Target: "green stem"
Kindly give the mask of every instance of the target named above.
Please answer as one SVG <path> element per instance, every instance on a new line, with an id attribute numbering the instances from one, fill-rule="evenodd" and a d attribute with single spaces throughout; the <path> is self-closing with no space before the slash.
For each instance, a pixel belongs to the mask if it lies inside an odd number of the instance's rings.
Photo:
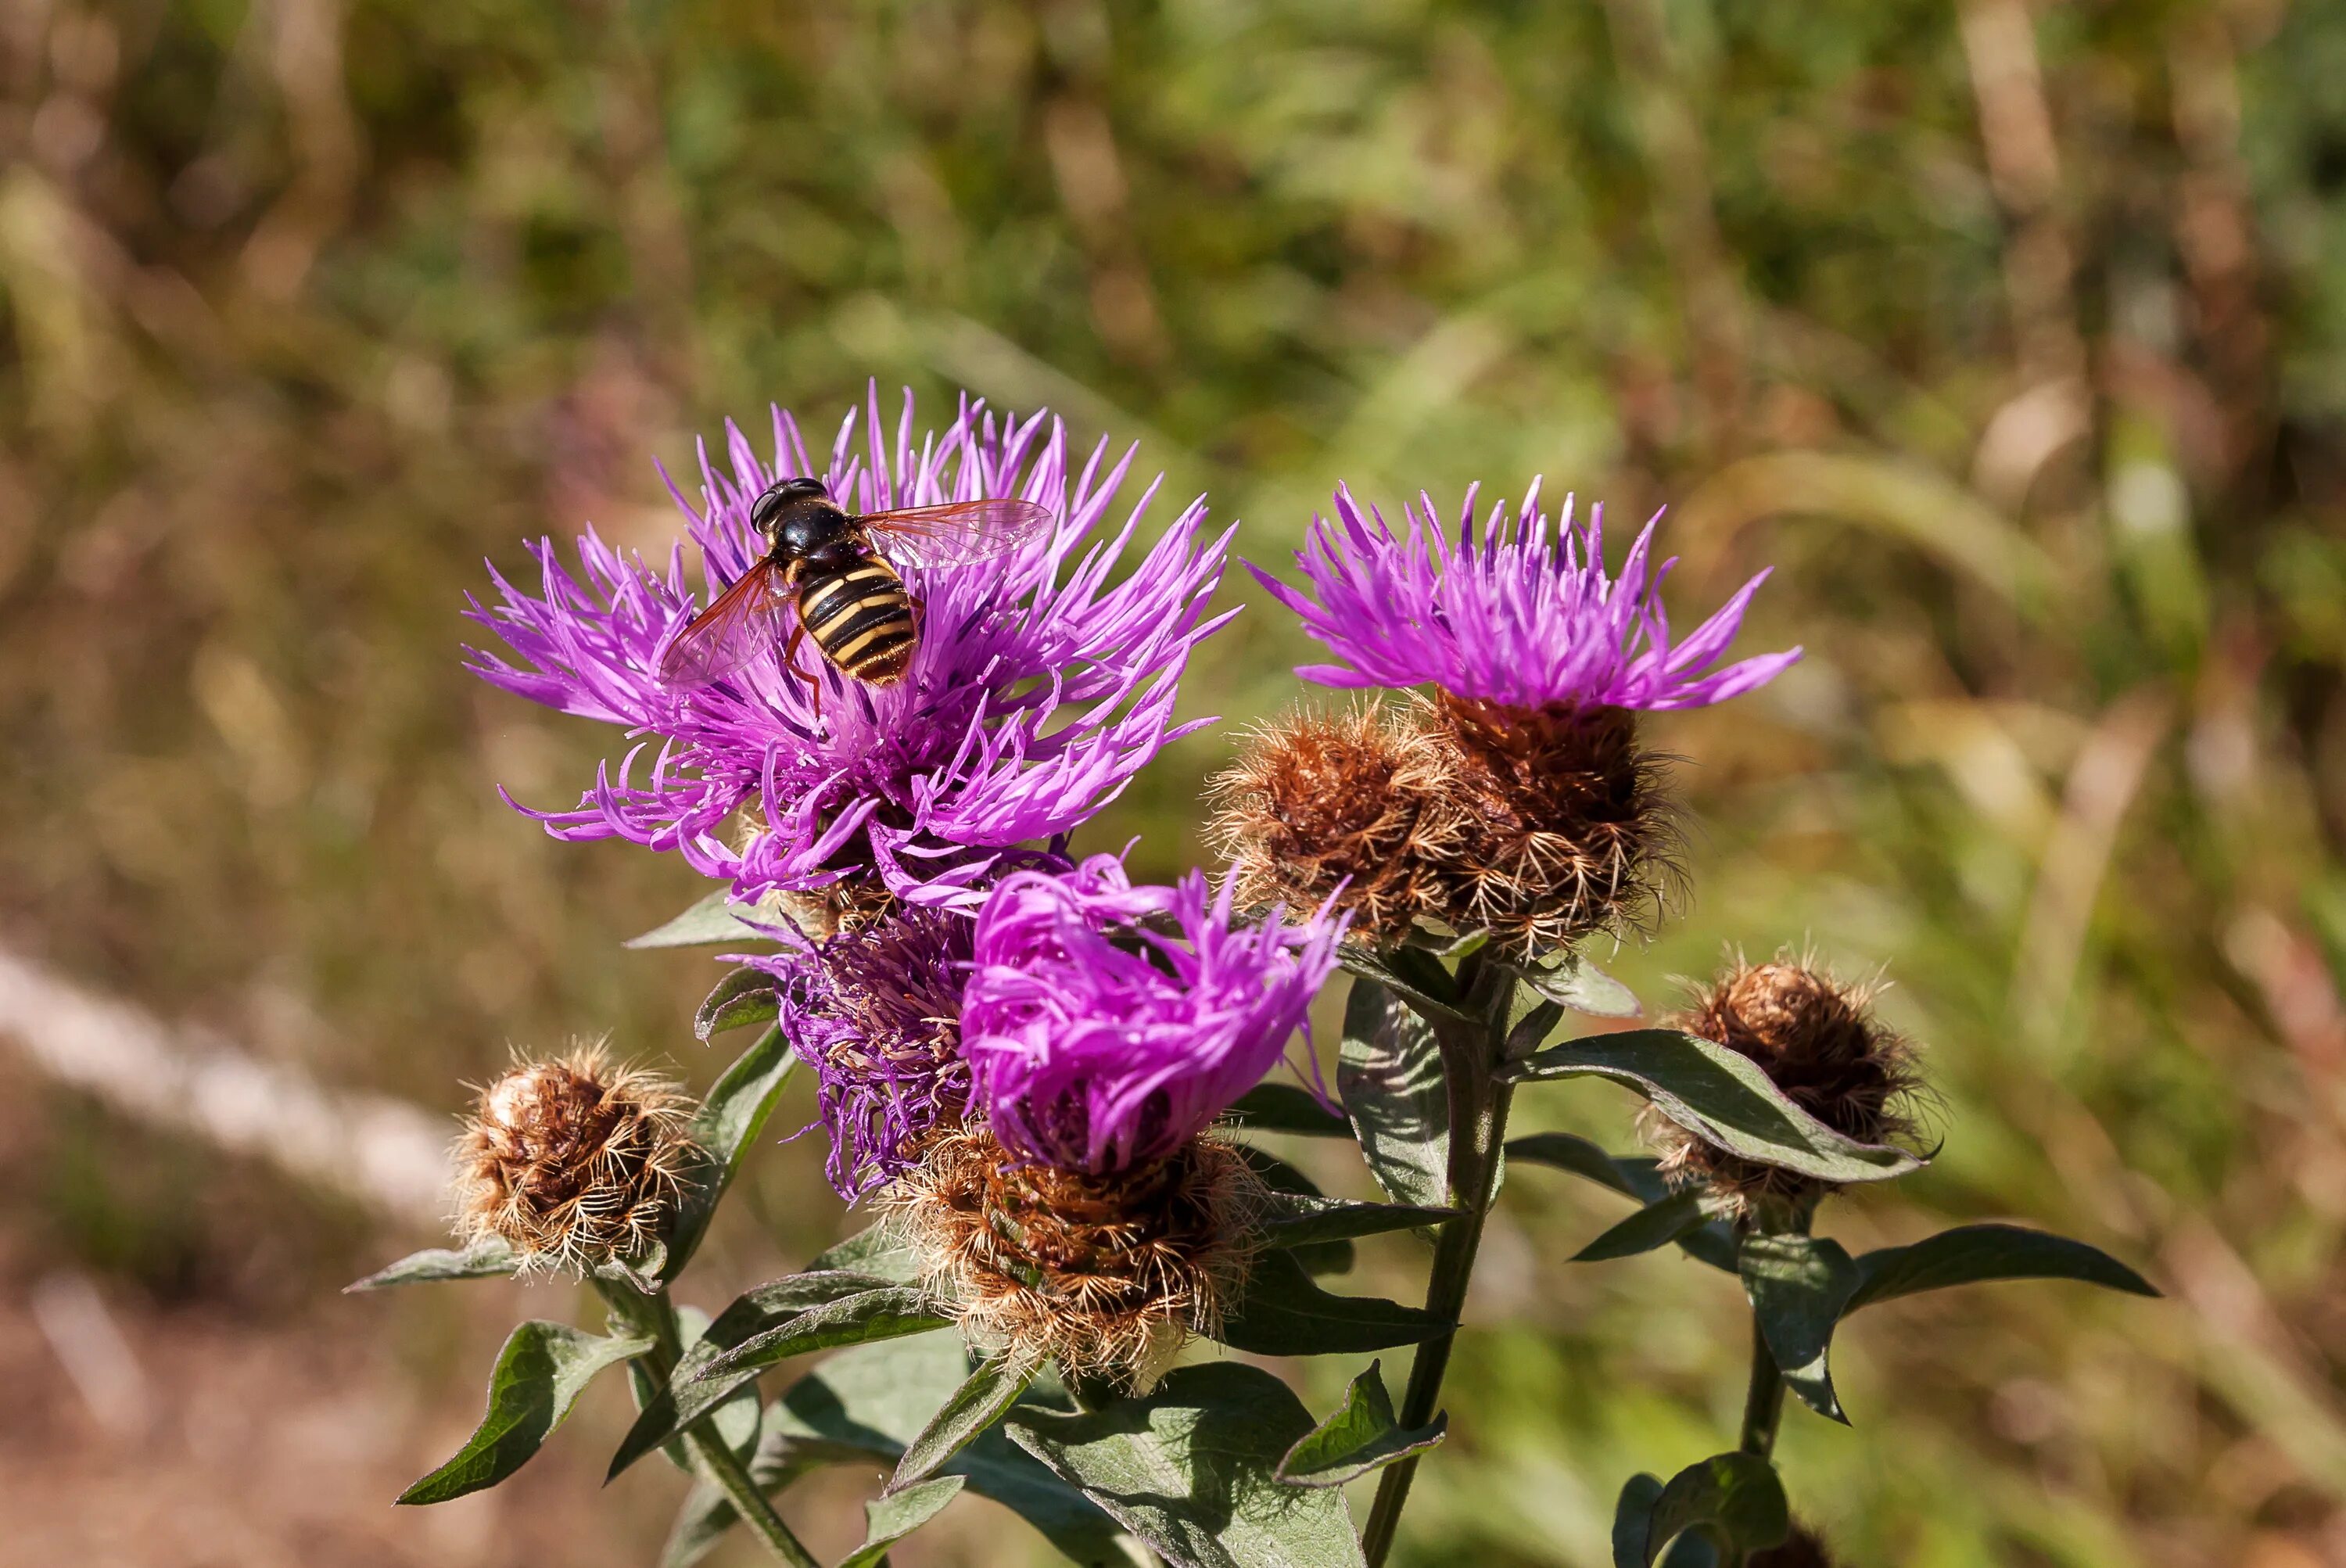
<path id="1" fill-rule="evenodd" d="M 741 1520 L 778 1560 L 792 1568 L 821 1568 L 820 1563 L 779 1515 L 743 1462 L 716 1431 L 711 1417 L 705 1416 L 686 1428 L 682 1442 L 702 1476 L 724 1492 Z M 656 1345 L 639 1359 L 656 1385 L 666 1385 L 682 1352 L 678 1316 L 665 1291 L 648 1296 L 624 1283 L 595 1278 L 592 1281 L 612 1312 L 628 1326 L 653 1338 Z"/>
<path id="2" fill-rule="evenodd" d="M 1451 1106 L 1451 1179 L 1454 1201 L 1464 1212 L 1445 1223 L 1438 1237 L 1424 1303 L 1429 1314 L 1455 1325 L 1463 1310 L 1487 1216 L 1496 1192 L 1513 1085 L 1497 1080 L 1494 1072 L 1502 1062 L 1514 983 L 1504 970 L 1470 955 L 1458 972 L 1470 1006 L 1488 1022 L 1464 1029 L 1439 1028 Z M 1368 1568 L 1380 1568 L 1390 1553 L 1420 1456 L 1412 1454 L 1383 1471 L 1362 1539 Z M 1398 1420 L 1404 1429 L 1422 1427 L 1433 1419 L 1456 1334 L 1454 1328 L 1418 1346 Z"/>
<path id="3" fill-rule="evenodd" d="M 1773 1353 L 1766 1341 L 1755 1316 L 1752 1332 L 1751 1367 L 1739 1445 L 1740 1451 L 1766 1459 L 1771 1456 L 1784 1403 L 1785 1387 Z"/>

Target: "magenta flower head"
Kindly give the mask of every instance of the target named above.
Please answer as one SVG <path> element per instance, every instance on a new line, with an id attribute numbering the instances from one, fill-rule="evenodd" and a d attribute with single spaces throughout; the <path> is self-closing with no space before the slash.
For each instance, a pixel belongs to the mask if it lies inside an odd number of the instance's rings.
<path id="1" fill-rule="evenodd" d="M 1637 537 L 1617 578 L 1607 576 L 1603 561 L 1601 505 L 1576 530 L 1570 496 L 1554 525 L 1539 507 L 1539 483 L 1535 479 L 1511 531 L 1504 501 L 1477 524 L 1474 488 L 1469 488 L 1454 535 L 1443 526 L 1429 497 L 1406 512 L 1407 530 L 1398 536 L 1377 511 L 1362 509 L 1348 489 L 1336 493 L 1334 523 L 1317 517 L 1296 562 L 1311 591 L 1290 587 L 1257 567 L 1249 568 L 1340 661 L 1299 667 L 1304 677 L 1336 687 L 1406 687 L 1430 682 L 1457 698 L 1528 712 L 1559 707 L 1674 709 L 1715 704 L 1766 683 L 1801 656 L 1800 648 L 1721 664 L 1766 571 L 1756 575 L 1682 641 L 1673 642 L 1659 588 L 1674 560 L 1648 569 L 1656 517 Z"/>
<path id="2" fill-rule="evenodd" d="M 963 1007 L 963 1051 L 971 1063 L 975 1097 L 999 1142 L 1013 1155 L 1066 1170 L 1106 1176 L 1169 1159 L 1271 1069 L 1335 962 L 1343 921 L 1321 914 L 1291 926 L 1275 911 L 1260 924 L 1234 924 L 1229 891 L 1210 899 L 1202 872 L 1192 872 L 1174 887 L 1133 887 L 1115 858 L 1098 855 L 1066 875 L 1015 872 L 996 886 L 975 922 L 973 972 Z"/>
<path id="3" fill-rule="evenodd" d="M 723 472 L 702 448 L 698 504 L 670 486 L 704 565 L 696 596 L 680 544 L 658 567 L 588 533 L 577 540 L 578 573 L 563 565 L 550 538 L 534 545 L 535 586 L 494 575 L 500 602 L 469 609 L 517 658 L 471 649 L 470 667 L 495 686 L 561 710 L 623 727 L 634 743 L 615 769 L 607 761 L 575 809 L 532 811 L 557 838 L 626 840 L 678 854 L 746 902 L 857 878 L 913 903 L 974 905 L 1005 850 L 1065 834 L 1111 799 L 1168 741 L 1194 728 L 1172 723 L 1177 682 L 1191 649 L 1226 620 L 1205 612 L 1223 565 L 1228 535 L 1205 536 L 1203 499 L 1184 510 L 1117 584 L 1109 584 L 1158 488 L 1119 511 L 1118 495 L 1135 454 L 1111 461 L 1106 441 L 1074 466 L 1062 424 L 1043 415 L 1003 420 L 966 399 L 944 432 L 916 435 L 909 392 L 892 435 L 882 426 L 876 393 L 842 425 L 824 463 L 815 463 L 791 415 L 776 409 L 770 459 L 729 423 Z M 902 570 L 921 617 L 918 647 L 903 680 L 880 687 L 848 679 L 801 648 L 819 687 L 788 671 L 778 648 L 706 685 L 679 688 L 658 678 L 659 657 L 694 614 L 758 561 L 768 546 L 749 515 L 758 495 L 786 475 L 813 475 L 852 514 L 1005 496 L 1044 504 L 1055 522 L 1006 555 Z"/>

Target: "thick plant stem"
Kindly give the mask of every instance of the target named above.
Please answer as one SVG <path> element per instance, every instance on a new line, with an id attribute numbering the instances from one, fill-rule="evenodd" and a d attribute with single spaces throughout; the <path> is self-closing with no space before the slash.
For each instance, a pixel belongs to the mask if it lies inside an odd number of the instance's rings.
<path id="1" fill-rule="evenodd" d="M 1767 1343 L 1755 1315 L 1753 1323 L 1751 1365 L 1739 1446 L 1740 1451 L 1766 1459 L 1771 1456 L 1784 1403 L 1785 1387 L 1773 1353 Z"/>
<path id="2" fill-rule="evenodd" d="M 688 1426 L 681 1439 L 699 1472 L 725 1493 L 741 1520 L 777 1560 L 793 1568 L 821 1568 L 820 1563 L 779 1515 L 741 1460 L 725 1442 L 708 1416 Z M 640 1361 L 656 1384 L 665 1385 L 682 1353 L 677 1314 L 665 1291 L 648 1296 L 626 1284 L 597 1278 L 593 1282 L 614 1315 L 631 1328 L 656 1339 L 654 1347 Z"/>
<path id="3" fill-rule="evenodd" d="M 1502 1146 L 1514 1087 L 1494 1076 L 1503 1058 L 1511 981 L 1499 979 L 1495 994 L 1485 994 L 1484 976 L 1504 976 L 1495 967 L 1486 970 L 1470 956 L 1459 972 L 1472 1003 L 1492 1021 L 1487 1027 L 1441 1031 L 1452 1110 L 1451 1170 L 1454 1202 L 1464 1212 L 1444 1224 L 1437 1241 L 1424 1307 L 1431 1315 L 1455 1325 L 1463 1309 L 1488 1212 L 1497 1191 Z M 1368 1568 L 1379 1568 L 1390 1552 L 1420 1457 L 1414 1453 L 1388 1467 L 1383 1473 L 1362 1538 Z M 1423 1426 L 1434 1417 L 1455 1336 L 1455 1328 L 1419 1344 L 1398 1419 L 1404 1430 Z"/>

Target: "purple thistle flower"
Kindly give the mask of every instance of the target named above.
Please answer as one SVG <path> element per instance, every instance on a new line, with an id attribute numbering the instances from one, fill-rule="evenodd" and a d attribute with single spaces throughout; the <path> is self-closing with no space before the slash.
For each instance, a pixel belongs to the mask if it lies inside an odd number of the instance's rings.
<path id="1" fill-rule="evenodd" d="M 1065 876 L 1019 871 L 1000 881 L 976 921 L 973 972 L 964 998 L 963 1050 L 973 1068 L 974 1094 L 1000 1142 L 1017 1156 L 1101 1176 L 1163 1160 L 1197 1135 L 1272 1067 L 1333 965 L 1344 921 L 1321 913 L 1299 925 L 1284 925 L 1277 911 L 1260 926 L 1232 926 L 1229 889 L 1209 902 L 1204 874 L 1193 871 L 1174 887 L 1132 887 L 1116 858 L 1097 855 Z M 1137 922 L 1153 919 L 1178 930 L 1180 941 Z"/>
<path id="2" fill-rule="evenodd" d="M 1107 582 L 1158 487 L 1152 482 L 1106 540 L 1093 537 L 1113 508 L 1134 453 L 1110 463 L 1106 440 L 1071 473 L 1064 426 L 1042 414 L 1000 421 L 966 398 L 949 429 L 915 438 L 910 393 L 892 439 L 882 428 L 875 390 L 866 403 L 861 448 L 852 411 L 818 471 L 790 414 L 775 409 L 770 465 L 729 422 L 727 473 L 702 450 L 699 507 L 669 484 L 704 559 L 704 595 L 695 602 L 679 544 L 661 571 L 586 533 L 577 540 L 582 576 L 562 565 L 550 538 L 531 545 L 541 580 L 535 594 L 492 572 L 502 603 L 470 602 L 469 617 L 501 638 L 520 662 L 469 648 L 469 667 L 497 687 L 563 711 L 623 726 L 637 741 L 614 773 L 607 761 L 575 809 L 527 812 L 564 840 L 618 839 L 679 853 L 701 874 L 728 881 L 742 902 L 869 872 L 910 902 L 974 904 L 1004 849 L 1066 833 L 1110 799 L 1168 742 L 1206 722 L 1172 724 L 1178 680 L 1190 650 L 1229 616 L 1205 617 L 1229 537 L 1203 538 L 1204 499 L 1187 507 L 1122 583 Z M 764 552 L 748 508 L 779 476 L 820 476 L 842 505 L 858 513 L 998 495 L 1041 501 L 1060 515 L 1058 524 L 1008 557 L 903 573 L 923 606 L 920 648 L 903 682 L 881 689 L 846 679 L 818 660 L 821 701 L 773 655 L 697 690 L 666 688 L 655 675 L 662 645 Z M 746 806 L 750 832 L 738 839 L 726 826 Z"/>
<path id="3" fill-rule="evenodd" d="M 1250 565 L 1250 570 L 1342 662 L 1299 667 L 1298 675 L 1332 687 L 1408 687 L 1430 681 L 1455 697 L 1530 712 L 1556 707 L 1668 709 L 1712 705 L 1761 686 L 1801 657 L 1800 647 L 1719 667 L 1766 571 L 1757 575 L 1688 636 L 1674 644 L 1658 590 L 1675 558 L 1648 572 L 1649 545 L 1659 514 L 1637 539 L 1617 578 L 1607 578 L 1602 559 L 1602 506 L 1576 532 L 1569 496 L 1551 535 L 1535 479 L 1511 531 L 1504 501 L 1477 526 L 1474 486 L 1468 489 L 1455 536 L 1443 526 L 1430 497 L 1406 511 L 1407 533 L 1398 537 L 1374 508 L 1364 513 L 1347 488 L 1337 491 L 1335 524 L 1318 516 L 1296 563 L 1317 598 Z"/>
<path id="4" fill-rule="evenodd" d="M 958 1124 L 969 1104 L 970 1073 L 960 1051 L 962 999 L 971 952 L 971 922 L 965 917 L 914 907 L 863 931 L 836 936 L 811 948 L 747 957 L 746 961 L 776 977 L 780 1026 L 794 1053 L 816 1073 L 820 1116 L 831 1140 L 826 1172 L 835 1190 L 852 1203 L 912 1166 L 923 1139 L 935 1129 Z"/>

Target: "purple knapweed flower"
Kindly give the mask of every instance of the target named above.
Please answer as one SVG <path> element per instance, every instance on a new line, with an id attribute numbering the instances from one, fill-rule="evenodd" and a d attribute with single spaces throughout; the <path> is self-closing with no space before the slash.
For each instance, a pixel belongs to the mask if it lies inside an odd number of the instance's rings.
<path id="1" fill-rule="evenodd" d="M 1193 871 L 1172 888 L 1131 885 L 1116 858 L 1098 855 L 1064 876 L 1022 871 L 1002 879 L 975 921 L 973 973 L 963 1001 L 963 1049 L 973 1071 L 974 1096 L 1000 1143 L 1015 1155 L 1066 1169 L 1106 1176 L 1166 1159 L 1188 1142 L 1270 1071 L 1334 963 L 1343 921 L 1321 914 L 1291 926 L 1276 911 L 1260 925 L 1233 925 L 1229 890 L 1210 901 L 1203 873 Z"/>
<path id="2" fill-rule="evenodd" d="M 1341 662 L 1299 667 L 1299 675 L 1327 686 L 1406 687 L 1429 681 L 1456 697 L 1527 712 L 1563 707 L 1672 709 L 1715 704 L 1763 685 L 1800 657 L 1800 647 L 1720 665 L 1764 570 L 1684 639 L 1674 643 L 1658 590 L 1674 559 L 1648 571 L 1649 546 L 1658 516 L 1638 535 L 1617 578 L 1607 577 L 1603 562 L 1601 506 L 1576 531 L 1571 496 L 1551 531 L 1535 479 L 1511 530 L 1503 501 L 1477 525 L 1474 487 L 1468 490 L 1455 534 L 1443 525 L 1430 497 L 1406 509 L 1407 531 L 1398 536 L 1375 509 L 1363 509 L 1346 488 L 1336 493 L 1334 523 L 1318 516 L 1296 561 L 1310 590 L 1291 587 L 1250 564 L 1250 569 Z"/>
<path id="3" fill-rule="evenodd" d="M 1206 618 L 1229 536 L 1205 537 L 1203 498 L 1187 507 L 1120 583 L 1108 582 L 1158 487 L 1153 483 L 1101 539 L 1134 453 L 1111 462 L 1105 440 L 1072 472 L 1063 425 L 1043 414 L 1000 421 L 966 398 L 946 431 L 916 436 L 910 394 L 891 440 L 873 393 L 859 418 L 851 412 L 821 469 L 811 461 L 794 418 L 777 408 L 771 463 L 729 422 L 727 473 L 702 449 L 699 505 L 670 486 L 704 561 L 703 595 L 695 599 L 679 544 L 660 570 L 587 533 L 577 541 L 581 575 L 562 565 L 550 538 L 531 546 L 540 578 L 535 592 L 493 573 L 502 602 L 468 610 L 519 658 L 470 649 L 470 667 L 496 687 L 564 711 L 623 726 L 636 743 L 614 773 L 607 761 L 576 809 L 532 812 L 559 839 L 618 839 L 679 853 L 702 874 L 728 881 L 741 901 L 867 875 L 913 903 L 975 903 L 1005 848 L 1066 834 L 1113 797 L 1168 741 L 1196 727 L 1171 723 L 1178 680 L 1189 651 L 1228 617 Z M 1058 523 L 1012 554 L 972 564 L 903 571 L 922 606 L 922 637 L 906 679 L 881 689 L 846 679 L 818 660 L 821 698 L 783 666 L 779 651 L 706 687 L 673 690 L 655 675 L 663 644 L 763 554 L 748 508 L 777 477 L 811 473 L 854 513 L 1002 495 L 1042 502 Z"/>
<path id="4" fill-rule="evenodd" d="M 825 1170 L 834 1188 L 852 1203 L 909 1168 L 930 1133 L 959 1123 L 969 1103 L 970 1072 L 960 1048 L 962 998 L 971 955 L 972 922 L 964 916 L 914 906 L 862 930 L 839 934 L 807 949 L 790 948 L 746 960 L 774 976 L 780 1008 L 779 1023 L 792 1050 L 816 1074 L 818 1109 L 831 1145 Z"/>

